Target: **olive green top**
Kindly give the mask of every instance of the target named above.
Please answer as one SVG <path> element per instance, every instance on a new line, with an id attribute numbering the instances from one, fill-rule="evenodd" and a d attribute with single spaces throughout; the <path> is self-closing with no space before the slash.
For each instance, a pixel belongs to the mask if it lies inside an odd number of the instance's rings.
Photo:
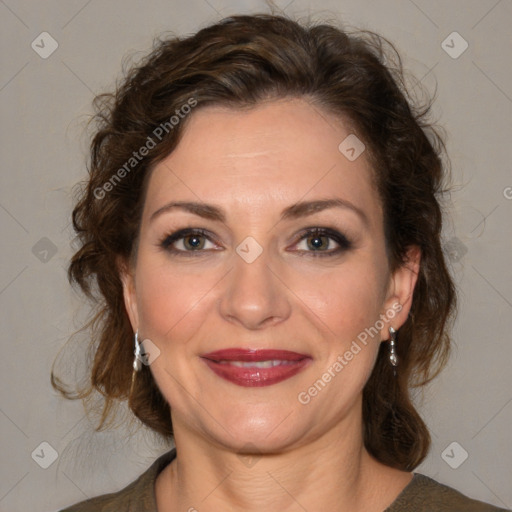
<path id="1" fill-rule="evenodd" d="M 411 481 L 391 505 L 383 512 L 497 512 L 506 510 L 489 505 L 469 498 L 449 487 L 443 485 L 422 474 L 415 473 Z M 76 504 L 59 512 L 157 512 L 155 490 L 155 484 L 157 476 L 176 456 L 175 448 L 159 457 L 146 472 L 125 488 L 117 492 L 96 497 Z"/>

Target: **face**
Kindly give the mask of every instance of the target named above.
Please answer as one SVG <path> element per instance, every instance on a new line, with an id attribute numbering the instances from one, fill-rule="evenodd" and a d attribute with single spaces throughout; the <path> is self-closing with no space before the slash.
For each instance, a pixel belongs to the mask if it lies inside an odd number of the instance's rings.
<path id="1" fill-rule="evenodd" d="M 267 102 L 247 112 L 210 106 L 194 112 L 176 150 L 156 166 L 149 181 L 142 218 L 136 263 L 123 277 L 126 304 L 134 330 L 139 330 L 139 339 L 149 339 L 161 353 L 149 366 L 159 387 L 171 407 L 173 424 L 178 438 L 181 431 L 213 444 L 238 450 L 250 443 L 262 451 L 290 449 L 341 431 L 349 425 L 360 427 L 362 390 L 372 370 L 381 341 L 389 339 L 388 326 L 398 329 L 407 317 L 419 259 L 391 274 L 386 254 L 382 208 L 364 152 L 352 162 L 337 147 L 350 133 L 340 120 L 331 117 L 301 98 Z"/>

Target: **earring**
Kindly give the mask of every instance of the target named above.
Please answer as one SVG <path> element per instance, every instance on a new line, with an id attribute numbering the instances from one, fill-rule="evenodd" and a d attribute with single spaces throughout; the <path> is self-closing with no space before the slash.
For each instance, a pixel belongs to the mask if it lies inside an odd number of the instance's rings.
<path id="1" fill-rule="evenodd" d="M 136 331 L 134 340 L 135 348 L 134 352 L 135 356 L 133 363 L 133 369 L 137 372 L 139 372 L 142 366 L 141 359 L 141 345 L 138 340 L 138 331 Z"/>
<path id="2" fill-rule="evenodd" d="M 390 339 L 389 341 L 390 345 L 389 360 L 391 365 L 396 368 L 398 364 L 398 357 L 396 353 L 396 332 L 397 332 L 393 327 L 389 327 Z"/>

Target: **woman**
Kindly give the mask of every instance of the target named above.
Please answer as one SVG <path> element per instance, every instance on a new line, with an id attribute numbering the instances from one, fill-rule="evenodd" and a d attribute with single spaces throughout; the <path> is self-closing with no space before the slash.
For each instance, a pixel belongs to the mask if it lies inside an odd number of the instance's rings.
<path id="1" fill-rule="evenodd" d="M 499 509 L 473 500 L 412 470 L 426 457 L 430 441 L 427 429 L 410 400 L 409 387 L 426 383 L 446 361 L 455 294 L 440 245 L 441 217 L 439 198 L 444 186 L 443 141 L 427 122 L 428 107 L 420 111 L 408 104 L 399 57 L 386 61 L 391 45 L 372 33 L 350 35 L 329 25 L 306 27 L 278 15 L 234 16 L 186 38 L 161 41 L 141 65 L 131 70 L 115 94 L 98 98 L 98 130 L 92 142 L 90 176 L 72 216 L 81 244 L 70 265 L 69 275 L 87 294 L 103 298 L 92 325 L 99 340 L 91 372 L 91 386 L 78 394 L 85 399 L 95 388 L 106 396 L 101 428 L 116 400 L 127 399 L 132 412 L 149 428 L 175 442 L 176 448 L 159 458 L 142 476 L 125 489 L 71 506 L 67 511 L 349 511 L 490 511 Z M 52 376 L 55 387 L 66 393 L 64 386 Z"/>

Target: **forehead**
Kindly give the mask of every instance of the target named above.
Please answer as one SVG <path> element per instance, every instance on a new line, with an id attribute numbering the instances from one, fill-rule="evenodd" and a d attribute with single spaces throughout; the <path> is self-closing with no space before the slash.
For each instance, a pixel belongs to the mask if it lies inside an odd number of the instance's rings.
<path id="1" fill-rule="evenodd" d="M 254 209 L 260 206 L 267 211 L 272 207 L 285 207 L 297 201 L 321 198 L 339 197 L 352 201 L 367 211 L 369 217 L 380 215 L 380 203 L 372 179 L 372 173 L 364 152 L 353 161 L 347 158 L 343 141 L 354 136 L 341 120 L 325 112 L 305 99 L 294 99 L 268 101 L 250 109 L 242 110 L 217 106 L 204 107 L 192 113 L 181 140 L 175 150 L 155 167 L 149 182 L 146 203 L 148 207 L 155 209 L 172 199 L 203 201 L 237 209 Z"/>

